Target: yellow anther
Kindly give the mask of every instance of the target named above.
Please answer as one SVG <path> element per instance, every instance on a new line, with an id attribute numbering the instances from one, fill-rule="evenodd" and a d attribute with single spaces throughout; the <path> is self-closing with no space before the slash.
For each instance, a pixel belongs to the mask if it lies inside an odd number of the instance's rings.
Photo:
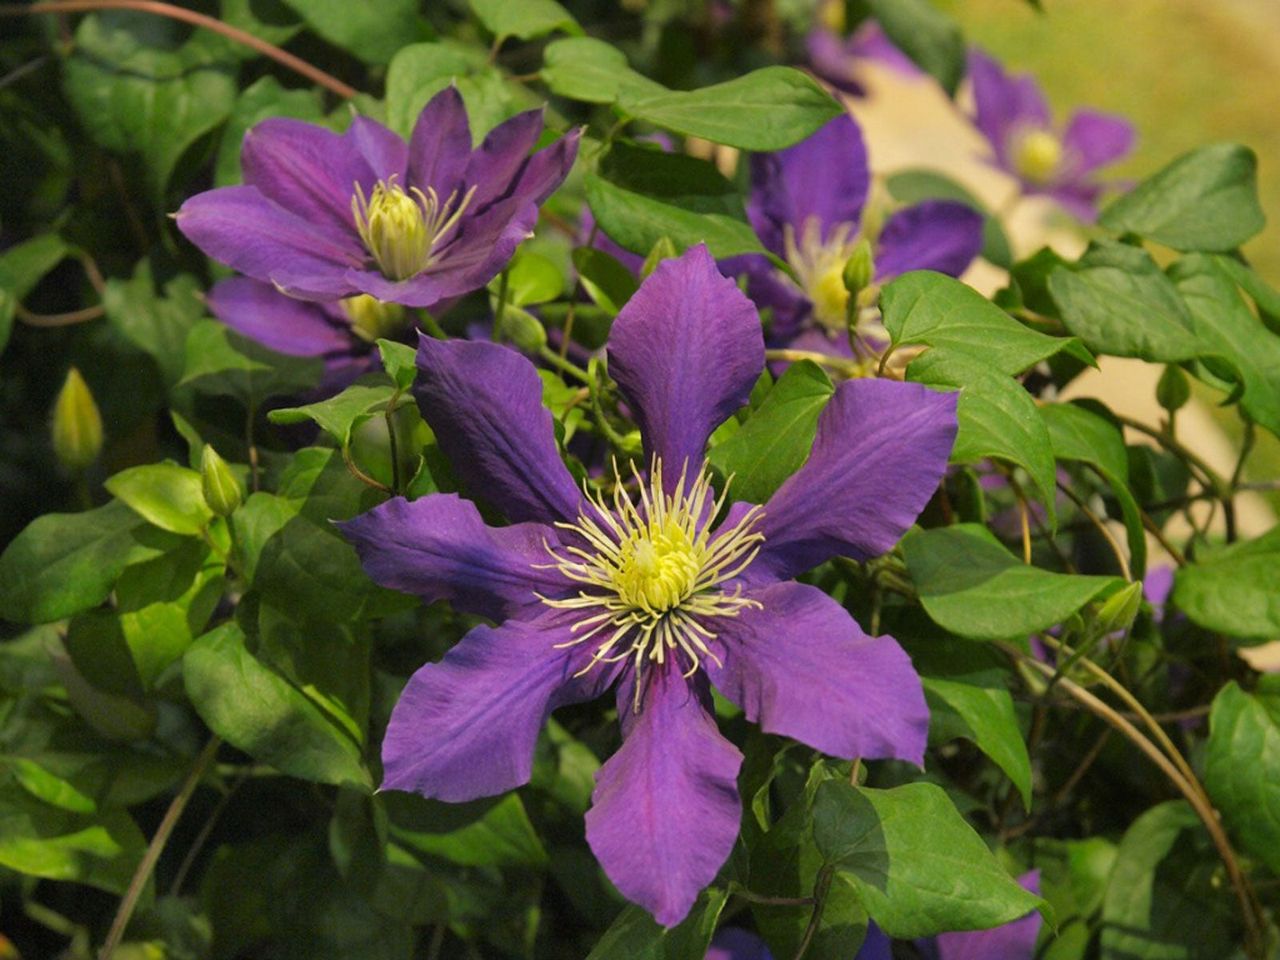
<path id="1" fill-rule="evenodd" d="M 1034 184 L 1044 184 L 1049 182 L 1059 170 L 1063 157 L 1063 146 L 1058 137 L 1047 129 L 1030 129 L 1017 136 L 1014 146 L 1013 159 L 1015 170 L 1026 180 Z"/>
<path id="2" fill-rule="evenodd" d="M 685 471 L 670 494 L 663 488 L 661 461 L 656 459 L 647 480 L 632 469 L 639 492 L 638 503 L 626 494 L 619 477 L 610 506 L 599 493 L 587 492 L 587 502 L 575 523 L 559 523 L 581 546 L 547 547 L 553 562 L 545 565 L 584 587 L 576 596 L 564 599 L 540 598 L 552 608 L 582 611 L 584 615 L 573 625 L 574 638 L 562 646 L 575 646 L 595 637 L 596 649 L 582 674 L 598 663 L 634 658 L 636 669 L 684 654 L 687 677 L 698 669 L 703 655 L 720 662 L 707 643 L 715 639 L 714 618 L 736 616 L 743 608 L 760 606 L 758 601 L 740 596 L 740 587 L 725 591 L 721 585 L 737 577 L 756 556 L 764 536 L 755 530 L 764 513 L 759 506 L 752 507 L 730 529 L 709 529 L 726 502 L 727 488 L 716 498 L 705 469 L 690 483 Z"/>
<path id="3" fill-rule="evenodd" d="M 413 186 L 407 193 L 397 182 L 397 176 L 393 175 L 385 180 L 378 180 L 367 199 L 360 184 L 355 183 L 351 207 L 356 228 L 365 247 L 385 276 L 393 280 L 403 280 L 415 276 L 433 264 L 475 194 L 474 185 L 454 206 L 459 197 L 456 190 L 442 201 L 433 188 L 421 189 Z"/>
<path id="4" fill-rule="evenodd" d="M 367 294 L 360 294 L 340 300 L 340 306 L 349 319 L 353 332 L 362 339 L 371 342 L 397 334 L 404 326 L 405 316 L 404 308 L 397 304 L 381 301 Z"/>
<path id="5" fill-rule="evenodd" d="M 850 294 L 845 285 L 843 275 L 846 263 L 858 249 L 862 238 L 851 224 L 840 224 L 824 241 L 821 222 L 815 217 L 810 217 L 804 223 L 798 238 L 789 224 L 784 230 L 784 251 L 786 259 L 793 268 L 806 295 L 812 303 L 814 319 L 823 327 L 834 333 L 844 332 L 848 326 L 848 310 Z"/>

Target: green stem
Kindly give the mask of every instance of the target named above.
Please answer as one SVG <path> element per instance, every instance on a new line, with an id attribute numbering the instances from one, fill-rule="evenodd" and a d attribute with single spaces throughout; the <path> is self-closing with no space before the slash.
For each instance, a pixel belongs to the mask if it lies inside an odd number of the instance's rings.
<path id="1" fill-rule="evenodd" d="M 819 926 L 824 909 L 826 899 L 834 873 L 834 867 L 828 864 L 819 871 L 815 883 L 812 913 L 795 956 L 794 960 L 802 960 L 806 953 Z"/>
<path id="2" fill-rule="evenodd" d="M 561 356 L 544 344 L 537 352 L 540 358 L 561 372 L 573 377 L 590 385 L 591 381 L 590 373 L 582 368 Z"/>
<path id="3" fill-rule="evenodd" d="M 401 483 L 398 441 L 394 414 L 401 394 L 398 389 L 392 396 L 384 412 L 384 418 L 388 432 L 389 444 L 389 450 L 391 462 L 393 492 L 397 494 L 401 493 Z"/>
<path id="4" fill-rule="evenodd" d="M 449 335 L 430 312 L 424 309 L 419 309 L 417 313 L 419 321 L 424 330 L 434 339 L 445 340 L 449 339 Z"/>

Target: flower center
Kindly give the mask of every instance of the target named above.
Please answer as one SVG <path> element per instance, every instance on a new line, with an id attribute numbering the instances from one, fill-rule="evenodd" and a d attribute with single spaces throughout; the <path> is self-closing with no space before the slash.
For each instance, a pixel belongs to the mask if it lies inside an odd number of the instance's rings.
<path id="1" fill-rule="evenodd" d="M 765 537 L 755 529 L 764 514 L 761 506 L 753 506 L 729 528 L 710 529 L 726 500 L 729 485 L 716 499 L 705 467 L 691 483 L 684 470 L 672 493 L 663 490 L 661 461 L 655 458 L 647 481 L 632 468 L 639 491 L 639 503 L 629 497 L 620 481 L 616 483 L 610 507 L 601 494 L 587 491 L 587 501 L 575 522 L 556 525 L 575 534 L 581 545 L 546 548 L 553 561 L 538 569 L 554 569 L 584 588 L 575 596 L 563 599 L 539 598 L 550 607 L 583 612 L 571 629 L 575 636 L 559 648 L 594 641 L 596 648 L 580 676 L 597 664 L 633 658 L 637 674 L 649 663 L 662 664 L 683 654 L 689 665 L 683 676 L 691 676 L 699 667 L 703 654 L 720 663 L 706 643 L 715 638 L 714 619 L 738 615 L 743 608 L 760 606 L 758 601 L 742 597 L 740 584 L 728 591 L 721 586 L 739 575 L 755 557 Z"/>
<path id="2" fill-rule="evenodd" d="M 355 184 L 351 207 L 356 228 L 362 241 L 385 277 L 397 281 L 413 277 L 434 263 L 443 244 L 447 241 L 474 195 L 474 185 L 459 201 L 456 189 L 442 202 L 434 188 L 428 187 L 425 192 L 414 186 L 407 193 L 397 182 L 397 175 L 377 182 L 367 199 L 360 184 Z"/>
<path id="3" fill-rule="evenodd" d="M 804 223 L 798 238 L 790 225 L 784 228 L 784 255 L 797 274 L 803 291 L 813 305 L 813 317 L 823 327 L 834 333 L 843 332 L 848 328 L 849 291 L 845 287 L 843 276 L 845 265 L 858 247 L 861 237 L 853 224 L 843 223 L 834 228 L 825 240 L 822 235 L 822 226 L 816 217 L 809 217 Z"/>
<path id="4" fill-rule="evenodd" d="M 1048 183 L 1058 171 L 1063 157 L 1063 146 L 1058 137 L 1048 130 L 1040 128 L 1028 130 L 1020 134 L 1015 141 L 1013 153 L 1014 168 L 1021 177 L 1034 184 L 1041 185 Z"/>
<path id="5" fill-rule="evenodd" d="M 400 305 L 381 301 L 367 294 L 360 294 L 340 300 L 340 306 L 349 319 L 353 332 L 360 338 L 370 342 L 393 335 L 403 327 L 405 318 L 404 308 Z"/>

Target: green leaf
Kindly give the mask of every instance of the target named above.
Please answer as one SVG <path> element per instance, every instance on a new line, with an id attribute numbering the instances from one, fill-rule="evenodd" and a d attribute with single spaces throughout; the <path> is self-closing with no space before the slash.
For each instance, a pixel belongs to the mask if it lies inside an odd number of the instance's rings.
<path id="1" fill-rule="evenodd" d="M 1074 338 L 1051 337 L 1025 327 L 967 285 L 947 276 L 929 271 L 913 271 L 894 279 L 883 290 L 880 303 L 884 323 L 895 346 L 922 345 L 950 353 L 961 352 L 980 359 L 990 372 L 1016 376 L 1038 362 L 1065 349 L 1086 362 L 1093 360 Z"/>
<path id="2" fill-rule="evenodd" d="M 918 66 L 936 79 L 949 96 L 954 97 L 965 73 L 966 49 L 963 34 L 955 22 L 928 0 L 868 0 L 867 5 L 889 39 Z"/>
<path id="3" fill-rule="evenodd" d="M 559 267 L 550 258 L 526 249 L 520 249 L 507 267 L 507 289 L 508 305 L 520 307 L 545 303 L 560 298 L 564 287 L 564 277 Z M 495 278 L 489 285 L 490 290 L 496 294 L 501 278 Z"/>
<path id="4" fill-rule="evenodd" d="M 115 501 L 98 508 L 76 514 L 46 514 L 36 519 L 12 541 L 0 557 L 0 618 L 20 623 L 43 623 L 66 618 L 103 602 L 130 557 L 130 551 L 137 544 L 135 533 L 144 525 L 135 513 L 123 504 Z"/>
<path id="5" fill-rule="evenodd" d="M 715 257 L 765 252 L 747 221 L 740 192 L 709 163 L 690 157 L 666 153 L 655 148 L 617 143 L 601 165 L 600 174 L 586 176 L 587 199 L 598 224 L 607 236 L 629 251 L 645 256 L 664 237 L 682 249 L 705 241 Z"/>
<path id="6" fill-rule="evenodd" d="M 170 388 L 181 378 L 184 364 L 184 346 L 193 326 L 206 314 L 199 285 L 193 276 L 182 274 L 165 284 L 163 295 L 157 295 L 149 261 L 145 259 L 139 262 L 130 280 L 108 279 L 102 298 L 108 321 L 132 344 L 152 357 Z"/>
<path id="7" fill-rule="evenodd" d="M 4 350 L 10 336 L 17 304 L 31 291 L 42 278 L 67 256 L 69 250 L 61 237 L 54 233 L 44 233 L 14 245 L 0 254 L 0 354 Z"/>
<path id="8" fill-rule="evenodd" d="M 1066 326 L 1094 352 L 1145 359 L 1154 362 L 1176 362 L 1196 356 L 1197 346 L 1192 318 L 1178 291 L 1145 250 L 1123 244 L 1096 242 L 1077 263 L 1052 270 L 1047 286 Z"/>
<path id="9" fill-rule="evenodd" d="M 518 4 L 506 0 L 467 0 L 477 18 L 491 34 L 498 38 L 512 37 L 523 40 L 533 39 L 558 30 L 573 34 L 582 34 L 582 29 L 570 13 L 554 0 L 519 0 Z"/>
<path id="10" fill-rule="evenodd" d="M 94 816 L 83 816 L 45 804 L 0 785 L 0 866 L 31 876 L 82 883 L 119 895 L 126 889 L 147 843 L 127 812 L 117 810 Z"/>
<path id="11" fill-rule="evenodd" d="M 1280 873 L 1280 795 L 1275 788 L 1280 781 L 1280 723 L 1259 699 L 1241 690 L 1235 682 L 1230 682 L 1215 696 L 1210 717 L 1210 733 L 1205 761 L 1205 785 L 1228 828 L 1246 851 L 1259 858 L 1275 873 Z"/>
<path id="12" fill-rule="evenodd" d="M 351 737 L 332 722 L 307 697 L 249 653 L 244 644 L 244 635 L 238 626 L 229 622 L 199 638 L 183 657 L 183 674 L 187 693 L 199 715 L 217 735 L 254 758 L 292 776 L 316 782 L 371 787 L 371 778 L 363 765 L 359 747 Z"/>
<path id="13" fill-rule="evenodd" d="M 188 386 L 199 392 L 233 396 L 247 406 L 253 407 L 270 397 L 299 392 L 314 386 L 319 380 L 324 365 L 319 358 L 285 356 L 272 351 L 212 320 L 202 320 L 193 325 L 187 338 L 184 374 L 178 386 Z"/>
<path id="14" fill-rule="evenodd" d="M 603 251 L 590 247 L 578 247 L 572 252 L 572 261 L 582 287 L 593 301 L 611 316 L 615 316 L 635 292 L 638 285 L 635 277 L 621 262 Z"/>
<path id="15" fill-rule="evenodd" d="M 1050 437 L 1033 399 L 1019 382 L 1002 373 L 994 372 L 978 357 L 962 352 L 933 349 L 912 361 L 907 370 L 908 380 L 934 386 L 960 388 L 957 413 L 959 428 L 950 458 L 952 463 L 971 464 L 990 458 L 997 458 L 1023 467 L 1029 473 L 1039 492 L 1051 526 L 1056 524 L 1055 489 L 1056 471 Z"/>
<path id="16" fill-rule="evenodd" d="M 588 955 L 587 960 L 703 960 L 721 913 L 728 899 L 727 891 L 712 886 L 701 893 L 685 920 L 674 928 L 666 929 L 657 924 L 646 911 L 636 905 L 627 905 Z"/>
<path id="17" fill-rule="evenodd" d="M 1221 356 L 1237 371 L 1243 391 L 1239 403 L 1258 424 L 1280 436 L 1280 337 L 1267 328 L 1249 307 L 1237 289 L 1235 279 L 1223 266 L 1225 258 L 1194 254 L 1181 259 L 1170 268 L 1170 276 L 1189 309 L 1200 345 L 1199 356 Z"/>
<path id="18" fill-rule="evenodd" d="M 1221 877 L 1221 863 L 1212 851 L 1196 816 L 1184 801 L 1171 801 L 1152 807 L 1134 821 L 1120 843 L 1103 904 L 1100 960 L 1220 960 L 1229 954 L 1226 945 L 1240 943 L 1235 901 Z"/>
<path id="19" fill-rule="evenodd" d="M 927 613 L 937 623 L 958 636 L 984 640 L 1021 638 L 1064 621 L 1088 602 L 1123 586 L 1119 577 L 1069 575 L 1044 570 L 1021 563 L 983 527 L 975 524 L 963 524 L 932 530 L 913 529 L 901 542 L 907 565 Z"/>
<path id="20" fill-rule="evenodd" d="M 395 131 L 408 139 L 424 106 L 431 97 L 451 84 L 456 86 L 466 106 L 473 139 L 480 138 L 501 121 L 521 110 L 538 108 L 542 102 L 524 87 L 509 80 L 486 60 L 484 52 L 475 47 L 450 41 L 405 45 L 392 59 L 388 68 L 386 85 L 387 123 Z"/>
<path id="21" fill-rule="evenodd" d="M 384 370 L 400 390 L 408 390 L 413 384 L 417 376 L 416 357 L 416 349 L 408 345 L 380 338 L 377 343 Z"/>
<path id="22" fill-rule="evenodd" d="M 403 846 L 421 853 L 440 857 L 462 866 L 515 866 L 538 867 L 547 865 L 547 855 L 518 794 L 511 793 L 497 800 L 483 800 L 465 804 L 449 804 L 395 791 L 385 796 L 390 835 Z"/>
<path id="23" fill-rule="evenodd" d="M 87 132 L 102 147 L 123 154 L 140 154 L 146 166 L 147 184 L 155 202 L 161 201 L 171 173 L 185 150 L 227 118 L 236 97 L 234 63 L 225 58 L 225 48 L 214 35 L 197 30 L 187 42 L 175 45 L 180 29 L 174 21 L 133 13 L 112 13 L 87 15 L 77 27 L 73 52 L 64 63 L 64 90 Z"/>
<path id="24" fill-rule="evenodd" d="M 733 476 L 732 491 L 734 499 L 763 504 L 807 459 L 816 433 L 818 417 L 835 390 L 831 380 L 817 365 L 809 361 L 802 361 L 789 367 L 738 431 L 710 451 L 709 460 L 721 477 Z"/>
<path id="25" fill-rule="evenodd" d="M 1266 222 L 1257 197 L 1257 158 L 1251 149 L 1237 144 L 1223 143 L 1200 147 L 1180 157 L 1108 206 L 1099 217 L 1101 225 L 1118 233 L 1133 233 L 1181 251 L 1225 252 L 1234 249 L 1262 230 Z"/>
<path id="26" fill-rule="evenodd" d="M 544 64 L 540 77 L 555 94 L 583 102 L 608 104 L 622 99 L 633 100 L 659 95 L 667 90 L 662 85 L 631 69 L 624 53 L 606 42 L 591 37 L 574 37 L 552 41 L 544 50 Z"/>
<path id="27" fill-rule="evenodd" d="M 1206 558 L 1177 570 L 1172 602 L 1195 622 L 1208 629 L 1246 638 L 1271 638 L 1280 633 L 1280 594 L 1276 590 L 1277 572 L 1280 568 L 1280 525 L 1254 540 L 1241 542 L 1213 552 Z"/>
<path id="28" fill-rule="evenodd" d="M 344 0 L 283 0 L 317 35 L 371 64 L 386 64 L 404 45 L 429 37 L 429 30 L 418 15 L 419 4 L 414 0 L 364 0 L 354 3 Z"/>
<path id="29" fill-rule="evenodd" d="M 312 421 L 327 433 L 343 448 L 349 445 L 352 432 L 362 424 L 384 412 L 389 402 L 397 391 L 395 387 L 385 384 L 355 383 L 330 398 L 299 407 L 283 408 L 271 411 L 267 416 L 271 422 L 281 424 L 294 424 Z"/>
<path id="30" fill-rule="evenodd" d="M 773 66 L 759 69 L 725 82 L 691 91 L 675 91 L 637 98 L 627 97 L 620 102 L 621 109 L 630 116 L 687 136 L 693 136 L 746 150 L 769 151 L 781 150 L 806 138 L 832 119 L 843 114 L 845 110 L 809 76 L 791 67 Z"/>
<path id="31" fill-rule="evenodd" d="M 1062 460 L 1074 460 L 1094 466 L 1110 486 L 1121 509 L 1125 525 L 1132 573 L 1135 579 L 1141 579 L 1146 569 L 1146 535 L 1141 522 L 1141 512 L 1129 486 L 1129 460 L 1123 436 L 1118 425 L 1107 417 L 1105 409 L 1088 401 L 1065 404 L 1047 404 L 1039 408 L 1049 431 L 1055 458 Z"/>
<path id="32" fill-rule="evenodd" d="M 1005 672 L 998 664 L 980 656 L 972 647 L 932 643 L 912 649 L 913 661 L 920 672 L 930 710 L 930 737 L 944 740 L 959 736 L 970 740 L 1008 776 L 1020 793 L 1025 809 L 1030 809 L 1032 797 L 1032 773 L 1030 760 Z"/>
<path id="33" fill-rule="evenodd" d="M 259 79 L 244 89 L 237 98 L 222 133 L 214 170 L 214 182 L 217 187 L 241 182 L 240 152 L 245 133 L 258 123 L 271 117 L 287 117 L 321 124 L 324 119 L 322 95 L 318 88 L 286 89 L 271 75 Z"/>
<path id="34" fill-rule="evenodd" d="M 831 780 L 819 785 L 814 803 L 814 837 L 827 862 L 854 878 L 865 908 L 887 935 L 898 938 L 930 936 L 945 931 L 985 929 L 1007 923 L 1043 906 L 1045 902 L 1019 885 L 995 859 L 980 836 L 966 823 L 941 787 L 927 783 L 915 783 L 884 790 L 854 787 L 845 781 Z"/>
<path id="35" fill-rule="evenodd" d="M 182 535 L 196 535 L 207 526 L 213 518 L 213 514 L 203 499 L 200 473 L 170 462 L 164 462 L 129 468 L 109 478 L 104 485 L 108 491 L 149 522 L 162 529 Z"/>
<path id="36" fill-rule="evenodd" d="M 8 766 L 16 781 L 33 796 L 57 808 L 75 813 L 95 813 L 98 807 L 93 798 L 84 794 L 68 781 L 52 773 L 32 760 L 21 757 L 0 757 L 0 767 Z"/>

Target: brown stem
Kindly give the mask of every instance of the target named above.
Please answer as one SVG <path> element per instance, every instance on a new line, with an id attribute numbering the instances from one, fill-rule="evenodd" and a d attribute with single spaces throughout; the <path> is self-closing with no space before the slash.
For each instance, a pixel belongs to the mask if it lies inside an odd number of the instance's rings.
<path id="1" fill-rule="evenodd" d="M 74 325 L 95 320 L 105 315 L 105 309 L 100 305 L 95 305 L 77 310 L 55 314 L 36 314 L 19 303 L 14 306 L 16 318 L 25 325 L 41 328 L 54 328 Z"/>
<path id="2" fill-rule="evenodd" d="M 834 866 L 829 865 L 822 867 L 816 878 L 813 899 L 813 907 L 810 919 L 796 953 L 794 960 L 802 960 L 807 951 L 820 923 L 824 909 L 826 897 L 834 874 Z"/>
<path id="3" fill-rule="evenodd" d="M 98 956 L 98 960 L 110 960 L 123 937 L 141 894 L 176 824 L 222 742 L 219 737 L 213 736 L 197 757 L 179 791 L 166 811 L 133 876 L 123 898 Z"/>
<path id="4" fill-rule="evenodd" d="M 30 4 L 0 4 L 0 16 L 20 16 L 32 14 L 60 14 L 106 10 L 132 10 L 162 16 L 181 21 L 215 32 L 274 60 L 318 85 L 345 99 L 357 97 L 358 91 L 329 74 L 296 56 L 245 31 L 206 15 L 158 0 L 45 0 Z"/>
<path id="5" fill-rule="evenodd" d="M 1110 530 L 1103 521 L 1068 485 L 1058 482 L 1057 487 L 1067 496 L 1098 530 L 1107 542 L 1118 562 L 1122 575 L 1126 582 L 1132 582 L 1132 575 L 1128 561 L 1124 551 Z"/>

